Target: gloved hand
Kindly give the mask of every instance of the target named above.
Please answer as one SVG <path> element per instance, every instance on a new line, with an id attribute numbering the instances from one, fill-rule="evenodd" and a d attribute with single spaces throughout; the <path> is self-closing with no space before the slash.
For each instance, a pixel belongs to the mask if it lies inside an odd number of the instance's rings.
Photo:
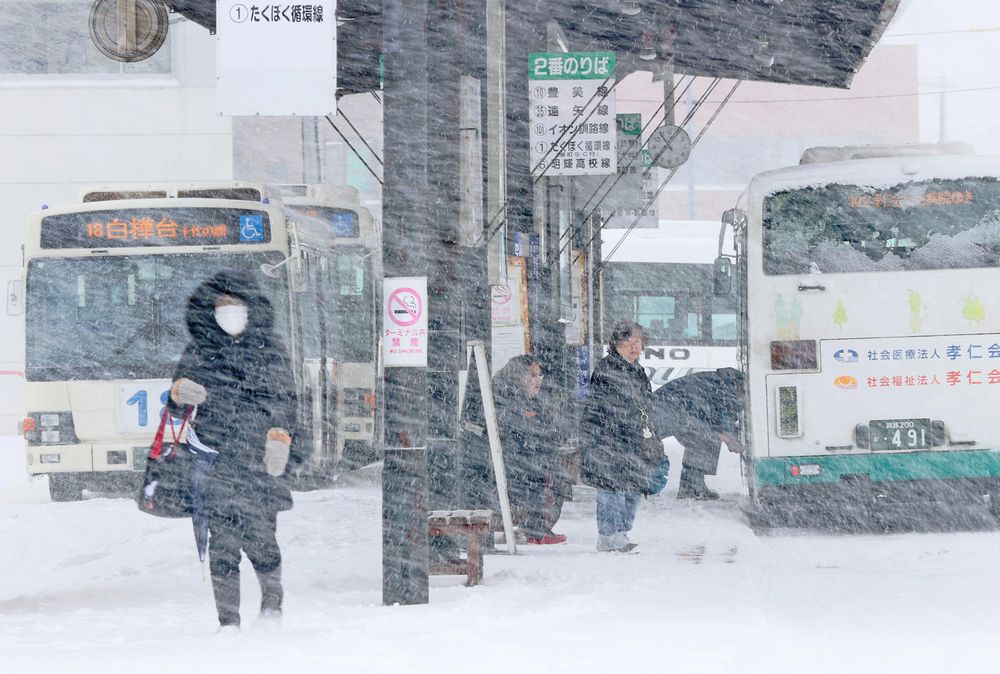
<path id="1" fill-rule="evenodd" d="M 186 405 L 198 405 L 204 402 L 207 398 L 207 391 L 203 386 L 187 378 L 181 378 L 176 380 L 171 388 L 171 397 L 176 403 Z"/>
<path id="2" fill-rule="evenodd" d="M 269 475 L 277 477 L 283 474 L 289 459 L 291 438 L 290 434 L 285 429 L 276 427 L 270 429 L 267 434 L 264 462 L 266 471 Z"/>

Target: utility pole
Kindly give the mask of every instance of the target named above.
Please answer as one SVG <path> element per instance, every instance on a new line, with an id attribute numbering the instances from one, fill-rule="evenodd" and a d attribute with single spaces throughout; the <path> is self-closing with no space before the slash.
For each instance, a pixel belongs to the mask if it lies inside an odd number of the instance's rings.
<path id="1" fill-rule="evenodd" d="M 452 509 L 459 493 L 460 455 L 457 388 L 467 339 L 489 339 L 489 301 L 485 246 L 482 239 L 482 79 L 485 75 L 485 0 L 446 4 L 425 0 L 387 0 L 383 5 L 385 70 L 384 100 L 385 166 L 383 254 L 385 277 L 426 277 L 428 334 L 426 368 L 386 368 L 384 375 L 385 436 L 383 478 L 383 604 L 427 604 L 429 553 L 428 540 L 427 509 Z M 465 232 L 459 226 L 464 216 Z"/>
<path id="2" fill-rule="evenodd" d="M 383 242 L 384 277 L 428 276 L 428 239 L 432 226 L 427 195 L 429 187 L 428 168 L 428 97 L 429 93 L 428 0 L 387 0 L 383 1 L 384 104 L 385 170 Z M 382 500 L 383 604 L 427 604 L 428 600 L 427 451 L 428 405 L 426 368 L 386 367 L 384 377 L 385 435 Z"/>

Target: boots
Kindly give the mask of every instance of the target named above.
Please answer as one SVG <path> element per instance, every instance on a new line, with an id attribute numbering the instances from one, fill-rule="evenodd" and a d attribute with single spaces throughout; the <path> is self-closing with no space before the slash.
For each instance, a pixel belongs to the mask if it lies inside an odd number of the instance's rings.
<path id="1" fill-rule="evenodd" d="M 282 608 L 283 590 L 281 583 L 281 566 L 267 572 L 256 572 L 261 589 L 262 594 L 261 603 L 261 615 L 265 617 L 280 617 Z"/>
<path id="2" fill-rule="evenodd" d="M 704 479 L 705 473 L 699 470 L 687 466 L 683 466 L 680 478 L 680 484 L 677 497 L 679 499 L 714 500 L 719 499 L 719 494 L 706 486 Z"/>
<path id="3" fill-rule="evenodd" d="M 240 627 L 240 576 L 238 570 L 234 573 L 224 574 L 212 574 L 211 578 L 220 627 Z"/>

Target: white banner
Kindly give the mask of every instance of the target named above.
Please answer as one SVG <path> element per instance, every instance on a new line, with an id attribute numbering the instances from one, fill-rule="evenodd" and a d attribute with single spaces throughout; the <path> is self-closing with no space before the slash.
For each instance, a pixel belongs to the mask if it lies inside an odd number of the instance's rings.
<path id="1" fill-rule="evenodd" d="M 533 53 L 529 55 L 529 128 L 530 158 L 533 175 L 559 176 L 564 175 L 604 175 L 617 173 L 614 78 L 615 60 L 613 52 L 570 52 L 566 53 Z"/>
<path id="2" fill-rule="evenodd" d="M 217 41 L 217 108 L 222 115 L 300 115 L 319 116 L 336 113 L 336 0 L 312 0 L 306 3 L 251 3 L 244 0 L 217 0 L 216 17 Z"/>

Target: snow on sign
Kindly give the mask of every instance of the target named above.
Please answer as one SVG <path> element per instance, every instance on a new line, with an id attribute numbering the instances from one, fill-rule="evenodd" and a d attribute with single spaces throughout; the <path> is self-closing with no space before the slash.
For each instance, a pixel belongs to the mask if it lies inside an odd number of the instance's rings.
<path id="1" fill-rule="evenodd" d="M 217 109 L 221 115 L 300 115 L 321 116 L 336 113 L 336 0 L 312 0 L 305 2 L 254 3 L 243 0 L 217 0 L 216 13 L 217 41 Z"/>
<path id="2" fill-rule="evenodd" d="M 382 352 L 384 365 L 388 367 L 426 367 L 428 346 L 428 321 L 426 307 L 427 290 L 426 277 L 412 277 L 408 278 L 385 278 L 383 284 Z"/>
<path id="3" fill-rule="evenodd" d="M 530 141 L 530 157 L 533 175 L 589 175 L 614 174 L 617 170 L 614 79 L 615 57 L 613 52 L 570 52 L 566 53 L 534 53 L 529 55 Z"/>

